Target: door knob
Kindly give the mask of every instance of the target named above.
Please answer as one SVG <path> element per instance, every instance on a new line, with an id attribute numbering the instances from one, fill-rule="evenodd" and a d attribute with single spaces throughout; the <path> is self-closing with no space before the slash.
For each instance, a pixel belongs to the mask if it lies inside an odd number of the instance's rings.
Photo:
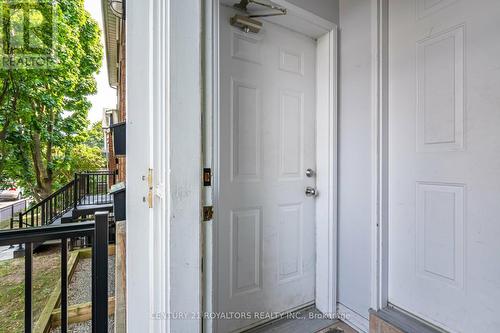
<path id="1" fill-rule="evenodd" d="M 305 191 L 306 196 L 310 197 L 314 197 L 318 196 L 318 190 L 317 192 L 316 188 L 311 187 L 307 187 Z"/>

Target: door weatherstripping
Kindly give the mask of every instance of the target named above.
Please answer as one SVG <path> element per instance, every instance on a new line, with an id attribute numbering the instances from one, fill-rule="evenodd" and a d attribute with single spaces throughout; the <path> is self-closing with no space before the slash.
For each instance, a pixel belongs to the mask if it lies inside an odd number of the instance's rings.
<path id="1" fill-rule="evenodd" d="M 147 199 L 148 205 L 149 208 L 153 208 L 153 169 L 149 168 L 148 171 L 148 179 L 147 177 L 148 183 L 148 195 Z"/>

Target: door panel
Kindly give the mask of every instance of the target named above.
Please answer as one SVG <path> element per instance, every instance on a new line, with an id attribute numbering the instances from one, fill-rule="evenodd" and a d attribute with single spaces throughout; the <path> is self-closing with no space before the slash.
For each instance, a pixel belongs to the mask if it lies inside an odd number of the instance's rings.
<path id="1" fill-rule="evenodd" d="M 315 177 L 305 177 L 306 168 L 315 169 L 315 75 L 316 44 L 314 40 L 276 25 L 266 22 L 260 34 L 245 33 L 229 25 L 229 18 L 236 13 L 233 9 L 221 6 L 220 33 L 220 97 L 221 105 L 219 119 L 219 188 L 217 230 L 217 311 L 221 313 L 238 312 L 283 312 L 314 302 L 315 236 L 315 198 L 305 196 L 305 187 L 315 187 Z M 218 333 L 238 330 L 259 321 L 263 318 L 218 320 Z"/>
<path id="2" fill-rule="evenodd" d="M 452 332 L 497 332 L 500 325 L 500 309 L 497 302 L 500 297 L 500 204 L 500 92 L 500 40 L 497 35 L 500 30 L 500 2 L 491 0 L 468 1 L 464 0 L 402 0 L 390 2 L 389 15 L 389 241 L 389 302 Z"/>

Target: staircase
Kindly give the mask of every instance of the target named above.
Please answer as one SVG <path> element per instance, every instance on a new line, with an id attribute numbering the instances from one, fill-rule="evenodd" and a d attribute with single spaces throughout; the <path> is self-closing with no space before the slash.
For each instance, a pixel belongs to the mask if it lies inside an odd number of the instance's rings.
<path id="1" fill-rule="evenodd" d="M 115 183 L 115 174 L 108 171 L 100 171 L 96 172 L 76 173 L 73 180 L 43 200 L 23 212 L 19 213 L 17 220 L 13 218 L 10 225 L 11 229 L 21 229 L 37 227 L 41 227 L 49 225 L 61 225 L 73 222 L 81 222 L 94 219 L 94 216 L 97 211 L 102 211 L 113 212 L 113 199 L 108 190 L 111 184 Z M 25 251 L 22 245 L 16 246 L 0 246 L 0 261 L 18 257 L 24 256 Z M 32 244 L 33 250 L 37 249 L 43 242 L 35 242 Z M 109 229 L 112 231 L 113 227 Z"/>
<path id="2" fill-rule="evenodd" d="M 25 228 L 74 222 L 92 215 L 97 211 L 106 211 L 111 212 L 113 209 L 113 204 L 112 197 L 108 191 L 110 181 L 114 181 L 115 174 L 108 171 L 80 173 L 76 174 L 73 180 L 40 202 L 30 208 L 24 212 L 19 213 L 19 217 L 17 223 L 14 227 Z"/>

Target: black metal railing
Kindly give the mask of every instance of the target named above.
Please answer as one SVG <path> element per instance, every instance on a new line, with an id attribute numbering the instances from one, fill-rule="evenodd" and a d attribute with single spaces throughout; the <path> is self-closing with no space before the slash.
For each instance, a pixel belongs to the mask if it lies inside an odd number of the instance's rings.
<path id="1" fill-rule="evenodd" d="M 89 172 L 77 174 L 75 176 L 75 182 L 77 186 L 77 190 L 75 194 L 74 207 L 88 205 L 99 205 L 112 203 L 112 199 L 109 193 L 109 185 L 110 179 L 113 184 L 116 176 L 115 173 L 108 171 L 98 171 L 96 172 Z"/>
<path id="2" fill-rule="evenodd" d="M 51 224 L 70 210 L 79 206 L 90 205 L 99 205 L 112 203 L 112 198 L 108 193 L 110 177 L 115 177 L 114 173 L 107 171 L 98 171 L 94 172 L 77 173 L 73 180 L 49 196 L 25 211 L 19 214 L 17 228 L 42 226 Z"/>
<path id="3" fill-rule="evenodd" d="M 25 211 L 28 206 L 28 199 L 23 199 L 3 208 L 0 209 L 0 225 L 4 224 L 0 229 L 12 229 L 15 227 L 14 222 L 19 213 Z M 5 224 L 9 222 L 8 225 Z"/>
<path id="4" fill-rule="evenodd" d="M 27 210 L 19 214 L 18 228 L 42 226 L 50 224 L 55 220 L 63 216 L 67 211 L 73 207 L 73 203 L 75 199 L 75 195 L 78 195 L 75 184 L 75 180 L 73 180 L 61 188 Z"/>
<path id="5" fill-rule="evenodd" d="M 25 332 L 32 333 L 33 327 L 33 245 L 39 243 L 52 240 L 61 240 L 61 299 L 60 303 L 61 313 L 61 333 L 68 333 L 68 270 L 67 266 L 68 258 L 68 243 L 72 238 L 87 237 L 91 239 L 93 252 L 92 257 L 92 333 L 108 333 L 108 327 L 108 216 L 108 212 L 95 212 L 95 222 L 70 223 L 66 224 L 0 231 L 0 246 L 19 244 L 25 244 L 25 281 L 24 322 Z"/>

